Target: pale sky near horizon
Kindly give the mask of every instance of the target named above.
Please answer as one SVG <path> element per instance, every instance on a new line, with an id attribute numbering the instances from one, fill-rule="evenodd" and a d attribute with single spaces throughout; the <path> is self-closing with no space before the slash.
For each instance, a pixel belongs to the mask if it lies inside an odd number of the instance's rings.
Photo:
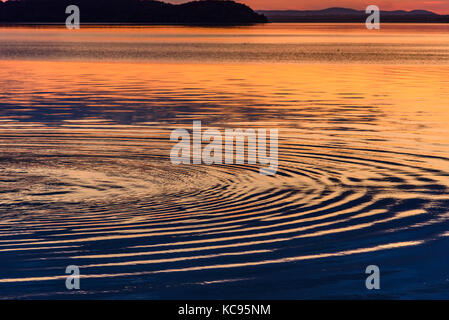
<path id="1" fill-rule="evenodd" d="M 449 14 L 449 0 L 300 0 L 235 0 L 238 2 L 244 3 L 257 10 L 268 9 L 274 10 L 279 9 L 307 10 L 322 9 L 330 7 L 342 7 L 363 10 L 369 5 L 377 5 L 382 10 L 410 10 L 421 9 L 433 11 L 442 14 Z M 188 0 L 161 0 L 164 1 L 174 3 L 179 3 L 188 2 Z"/>

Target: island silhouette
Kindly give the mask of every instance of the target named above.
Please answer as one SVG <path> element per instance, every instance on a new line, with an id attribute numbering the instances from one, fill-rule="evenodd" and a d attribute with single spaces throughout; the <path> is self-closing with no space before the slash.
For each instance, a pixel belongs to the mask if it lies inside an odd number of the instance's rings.
<path id="1" fill-rule="evenodd" d="M 268 21 L 265 16 L 257 13 L 246 5 L 226 0 L 222 1 L 218 0 L 194 1 L 176 5 L 159 1 L 149 0 L 11 0 L 4 2 L 0 2 L 0 23 L 33 23 L 37 24 L 54 23 L 64 23 L 68 15 L 64 12 L 68 5 L 76 5 L 80 8 L 81 23 L 99 23 L 168 24 L 241 24 L 264 23 Z"/>
<path id="2" fill-rule="evenodd" d="M 246 5 L 229 0 L 211 0 L 193 1 L 181 4 L 174 4 L 151 0 L 10 0 L 0 3 L 0 23 L 6 24 L 29 23 L 35 24 L 58 23 L 64 24 L 67 17 L 65 12 L 66 6 L 75 5 L 80 8 L 81 16 L 81 23 L 116 24 L 181 24 L 234 25 L 273 22 L 302 22 L 365 23 L 367 15 L 364 11 L 338 7 L 319 10 L 261 10 L 255 11 Z M 381 22 L 426 23 L 449 23 L 449 15 L 441 15 L 425 10 L 415 10 L 409 11 L 398 10 L 394 11 L 381 11 Z"/>
<path id="3" fill-rule="evenodd" d="M 258 10 L 257 12 L 266 16 L 270 22 L 300 22 L 307 23 L 311 22 L 334 23 L 364 23 L 368 15 L 365 11 L 338 7 L 334 7 L 321 10 Z M 403 11 L 405 10 L 385 11 L 380 10 L 380 16 L 381 22 L 414 23 L 445 23 L 449 22 L 449 15 L 440 15 L 430 11 L 422 10 Z"/>

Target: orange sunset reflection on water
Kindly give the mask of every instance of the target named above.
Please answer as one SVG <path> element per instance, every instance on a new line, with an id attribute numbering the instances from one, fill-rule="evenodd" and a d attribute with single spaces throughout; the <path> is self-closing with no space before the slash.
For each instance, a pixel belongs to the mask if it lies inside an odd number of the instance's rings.
<path id="1" fill-rule="evenodd" d="M 0 270 L 0 284 L 9 284 L 5 297 L 60 297 L 61 271 L 69 264 L 82 266 L 84 281 L 90 285 L 83 294 L 94 297 L 113 297 L 124 288 L 134 296 L 152 298 L 194 297 L 225 298 L 239 294 L 251 298 L 264 296 L 257 288 L 264 285 L 273 288 L 272 297 L 309 298 L 365 296 L 356 280 L 362 267 L 377 262 L 385 271 L 386 284 L 397 273 L 426 280 L 426 285 L 412 280 L 407 288 L 385 289 L 386 297 L 440 297 L 440 280 L 448 266 L 440 259 L 447 237 L 449 122 L 449 31 L 447 25 L 386 25 L 372 34 L 358 25 L 298 24 L 273 25 L 231 28 L 156 27 L 85 28 L 72 33 L 56 28 L 0 28 L 0 143 L 2 152 L 0 160 L 0 258 L 10 259 Z M 192 129 L 193 120 L 200 120 L 204 128 L 279 128 L 279 167 L 277 176 L 261 176 L 254 165 L 175 165 L 170 162 L 170 132 L 177 128 Z M 341 277 L 353 280 L 342 285 Z"/>

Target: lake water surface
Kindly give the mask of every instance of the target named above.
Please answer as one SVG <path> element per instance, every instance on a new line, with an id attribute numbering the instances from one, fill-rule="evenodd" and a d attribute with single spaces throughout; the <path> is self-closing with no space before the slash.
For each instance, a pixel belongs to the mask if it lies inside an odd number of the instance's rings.
<path id="1" fill-rule="evenodd" d="M 274 24 L 228 28 L 172 27 L 83 27 L 78 32 L 56 27 L 2 27 L 0 31 L 0 298 L 144 298 L 148 299 L 239 298 L 306 299 L 341 298 L 449 298 L 449 105 L 449 25 L 383 24 L 379 32 L 357 24 Z M 279 130 L 279 168 L 276 176 L 262 176 L 254 165 L 173 165 L 170 161 L 170 132 L 177 128 L 191 129 L 193 120 L 201 120 L 204 128 L 273 128 Z M 82 274 L 80 291 L 67 291 L 65 285 L 65 267 L 79 265 Z M 365 288 L 366 266 L 378 265 L 381 272 L 381 290 L 370 291 Z"/>

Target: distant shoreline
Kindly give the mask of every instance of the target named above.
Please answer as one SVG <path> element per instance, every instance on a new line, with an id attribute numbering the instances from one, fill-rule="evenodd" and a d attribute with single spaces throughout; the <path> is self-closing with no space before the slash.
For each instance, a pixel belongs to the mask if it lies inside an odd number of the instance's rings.
<path id="1" fill-rule="evenodd" d="M 254 10 L 243 4 L 229 0 L 192 1 L 181 4 L 172 4 L 159 1 L 147 0 L 98 0 L 94 2 L 87 0 L 12 0 L 0 3 L 0 26 L 64 26 L 67 15 L 65 11 L 68 5 L 74 5 L 79 7 L 81 14 L 80 24 L 85 26 L 182 26 L 223 27 L 244 26 L 268 23 L 332 23 L 336 24 L 353 23 L 365 23 L 369 15 L 363 10 L 359 10 L 337 7 L 318 10 Z M 449 23 L 449 15 L 441 15 L 427 10 L 395 11 L 380 11 L 380 23 L 441 24 Z"/>
<path id="2" fill-rule="evenodd" d="M 327 21 L 321 22 L 317 21 L 311 22 L 302 21 L 304 22 L 289 21 L 281 22 L 270 22 L 260 23 L 236 24 L 186 24 L 178 23 L 180 24 L 172 23 L 109 23 L 105 22 L 93 23 L 92 22 L 86 23 L 81 23 L 81 27 L 97 28 L 108 27 L 137 27 L 135 28 L 144 27 L 170 26 L 177 27 L 202 27 L 206 28 L 223 27 L 235 28 L 240 27 L 262 25 L 274 25 L 281 24 L 279 25 L 298 24 L 336 24 L 345 25 L 343 24 L 352 25 L 364 25 L 366 22 L 345 22 L 341 21 L 337 22 L 331 22 Z M 8 23 L 4 23 L 0 22 L 0 28 L 5 27 L 57 27 L 66 28 L 65 23 L 53 23 L 45 22 L 41 23 L 37 22 L 29 23 L 16 22 Z M 420 22 L 417 21 L 413 22 L 383 22 L 383 24 L 393 24 L 397 25 L 401 24 L 408 25 L 418 24 L 429 25 L 433 24 L 438 25 L 449 25 L 449 22 L 432 22 L 422 21 Z"/>
<path id="3" fill-rule="evenodd" d="M 364 23 L 369 15 L 364 11 L 337 7 L 320 10 L 256 10 L 257 13 L 265 15 L 271 23 Z M 380 20 L 384 23 L 449 23 L 449 15 L 441 15 L 430 11 L 422 10 L 416 10 L 406 11 L 402 10 L 390 11 L 384 11 L 380 10 Z"/>

